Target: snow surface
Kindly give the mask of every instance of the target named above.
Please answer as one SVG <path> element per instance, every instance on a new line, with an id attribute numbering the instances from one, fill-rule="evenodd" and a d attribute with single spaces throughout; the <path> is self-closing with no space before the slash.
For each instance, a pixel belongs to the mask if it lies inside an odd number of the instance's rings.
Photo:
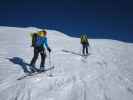
<path id="1" fill-rule="evenodd" d="M 49 44 L 52 50 L 51 57 L 52 65 L 54 65 L 55 69 L 32 77 L 28 77 L 22 80 L 18 80 L 16 79 L 24 75 L 24 72 L 21 65 L 24 60 L 27 63 L 29 63 L 32 57 L 33 53 L 33 48 L 30 47 L 31 43 L 30 33 L 35 32 L 41 30 L 33 27 L 26 28 L 4 27 L 0 27 L 0 47 L 1 45 L 0 52 L 0 100 L 133 100 L 133 44 L 129 43 L 126 43 L 114 40 L 100 39 L 89 39 L 91 47 L 89 49 L 90 55 L 86 58 L 73 54 L 64 52 L 61 50 L 66 50 L 71 51 L 77 53 L 81 53 L 81 47 L 79 38 L 73 38 L 66 35 L 60 32 L 53 30 L 47 30 L 48 34 L 48 38 Z M 46 65 L 49 66 L 49 58 L 50 56 L 47 52 L 47 58 Z M 39 66 L 40 57 L 36 65 Z M 48 77 L 49 73 L 53 75 L 53 77 Z M 14 57 L 16 60 L 16 62 L 13 62 Z"/>

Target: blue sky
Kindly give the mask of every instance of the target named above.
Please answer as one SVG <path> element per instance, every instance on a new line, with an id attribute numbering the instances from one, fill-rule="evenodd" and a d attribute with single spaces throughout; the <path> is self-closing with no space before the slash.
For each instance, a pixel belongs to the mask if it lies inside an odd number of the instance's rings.
<path id="1" fill-rule="evenodd" d="M 131 0 L 5 0 L 1 0 L 0 5 L 0 26 L 16 26 L 20 27 L 25 26 L 34 26 L 43 28 L 56 29 L 57 29 L 68 34 L 85 33 L 110 33 L 122 35 L 120 34 L 126 34 L 131 37 L 133 30 L 133 1 Z"/>

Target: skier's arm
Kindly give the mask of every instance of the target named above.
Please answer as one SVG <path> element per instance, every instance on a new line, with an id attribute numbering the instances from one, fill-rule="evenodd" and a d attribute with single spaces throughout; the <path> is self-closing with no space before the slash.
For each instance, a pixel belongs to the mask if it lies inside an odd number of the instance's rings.
<path id="1" fill-rule="evenodd" d="M 84 36 L 80 36 L 80 42 L 82 45 L 82 37 Z"/>
<path id="2" fill-rule="evenodd" d="M 50 47 L 48 45 L 47 38 L 44 39 L 44 44 L 46 48 Z"/>
<path id="3" fill-rule="evenodd" d="M 49 52 L 51 52 L 51 50 L 49 46 L 48 45 L 47 38 L 44 39 L 44 44 Z"/>
<path id="4" fill-rule="evenodd" d="M 90 46 L 87 35 L 86 37 L 88 46 Z"/>

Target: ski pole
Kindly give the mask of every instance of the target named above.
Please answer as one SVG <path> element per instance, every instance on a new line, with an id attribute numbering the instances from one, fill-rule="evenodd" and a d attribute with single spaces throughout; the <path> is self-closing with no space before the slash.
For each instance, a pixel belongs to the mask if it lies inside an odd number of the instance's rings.
<path id="1" fill-rule="evenodd" d="M 49 52 L 49 63 L 50 67 L 52 67 L 51 64 L 51 54 Z"/>
<path id="2" fill-rule="evenodd" d="M 52 68 L 51 59 L 51 54 L 49 52 L 49 64 L 50 68 Z M 52 71 L 50 69 L 49 76 L 51 76 L 52 78 L 53 74 L 52 76 Z"/>

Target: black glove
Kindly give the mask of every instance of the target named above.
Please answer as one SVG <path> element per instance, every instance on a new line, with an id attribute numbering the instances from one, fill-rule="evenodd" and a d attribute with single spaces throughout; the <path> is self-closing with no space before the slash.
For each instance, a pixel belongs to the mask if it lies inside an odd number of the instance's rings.
<path id="1" fill-rule="evenodd" d="M 51 52 L 51 50 L 48 46 L 47 50 L 50 52 Z"/>

